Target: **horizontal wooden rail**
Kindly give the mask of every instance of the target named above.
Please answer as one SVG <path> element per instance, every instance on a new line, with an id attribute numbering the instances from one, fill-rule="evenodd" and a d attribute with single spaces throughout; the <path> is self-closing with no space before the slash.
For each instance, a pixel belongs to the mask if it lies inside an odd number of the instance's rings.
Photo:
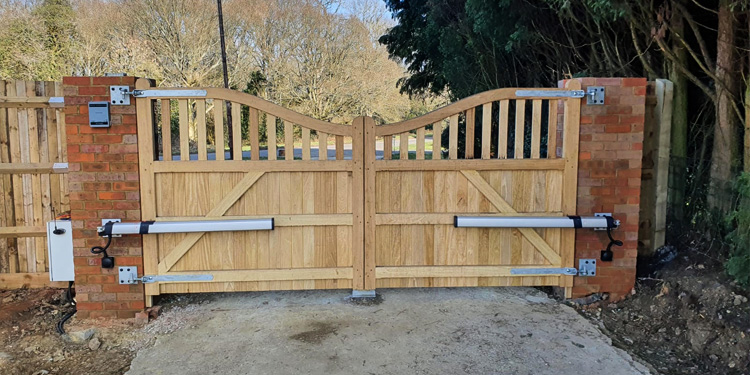
<path id="1" fill-rule="evenodd" d="M 56 108 L 60 108 L 64 107 L 64 101 L 63 97 L 18 97 L 0 96 L 0 108 L 49 108 L 47 107 Z"/>
<path id="2" fill-rule="evenodd" d="M 153 171 L 156 173 L 183 173 L 236 172 L 247 172 L 251 171 L 264 172 L 313 172 L 336 171 L 349 171 L 353 169 L 353 164 L 351 160 L 309 161 L 298 160 L 294 161 L 249 161 L 230 160 L 226 161 L 157 161 L 153 163 Z"/>
<path id="3" fill-rule="evenodd" d="M 279 227 L 312 226 L 351 226 L 353 222 L 352 214 L 318 214 L 316 215 L 271 215 L 249 216 L 221 216 L 215 217 L 199 216 L 163 217 L 157 217 L 155 221 L 195 221 L 218 220 L 242 220 L 263 219 L 274 218 L 274 226 Z"/>
<path id="4" fill-rule="evenodd" d="M 354 270 L 350 267 L 340 267 L 336 268 L 300 268 L 278 269 L 250 270 L 225 270 L 203 271 L 168 272 L 162 275 L 213 275 L 213 281 L 198 281 L 201 282 L 232 282 L 255 281 L 282 281 L 305 280 L 346 279 L 352 279 Z M 180 281 L 180 283 L 185 283 L 185 281 Z"/>
<path id="5" fill-rule="evenodd" d="M 40 272 L 38 273 L 0 273 L 0 290 L 4 290 L 26 288 L 41 288 L 45 287 L 60 288 L 67 287 L 68 282 L 51 282 L 50 277 L 48 272 Z"/>
<path id="6" fill-rule="evenodd" d="M 562 212 L 550 212 L 522 213 L 508 214 L 499 212 L 490 214 L 486 213 L 410 213 L 376 214 L 375 221 L 376 225 L 454 225 L 454 220 L 455 216 L 486 216 L 491 217 L 514 216 L 562 216 Z"/>
<path id="7" fill-rule="evenodd" d="M 47 235 L 47 231 L 46 227 L 42 226 L 19 226 L 15 227 L 0 227 L 0 238 L 6 238 L 29 237 L 44 237 Z"/>
<path id="8" fill-rule="evenodd" d="M 394 267 L 376 267 L 376 277 L 380 279 L 391 278 L 438 277 L 519 277 L 536 276 L 555 277 L 561 275 L 549 274 L 512 274 L 511 269 L 532 269 L 555 268 L 560 266 L 546 265 L 520 265 L 518 266 L 416 266 Z"/>
<path id="9" fill-rule="evenodd" d="M 0 163 L 0 174 L 36 174 L 59 173 L 68 173 L 68 163 Z"/>
<path id="10" fill-rule="evenodd" d="M 376 171 L 417 171 L 422 170 L 426 171 L 437 170 L 445 171 L 452 170 L 558 170 L 564 170 L 565 160 L 561 159 L 493 159 L 489 160 L 473 159 L 460 159 L 458 160 L 375 160 L 375 167 Z"/>

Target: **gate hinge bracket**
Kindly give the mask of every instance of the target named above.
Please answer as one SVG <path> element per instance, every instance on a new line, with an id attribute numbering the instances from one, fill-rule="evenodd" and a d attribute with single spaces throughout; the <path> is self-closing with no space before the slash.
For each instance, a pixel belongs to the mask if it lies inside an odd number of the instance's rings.
<path id="1" fill-rule="evenodd" d="M 587 105 L 604 105 L 605 97 L 605 88 L 602 86 L 589 86 L 586 91 Z"/>
<path id="2" fill-rule="evenodd" d="M 118 272 L 119 280 L 119 284 L 136 284 L 139 282 L 146 284 L 161 282 L 192 282 L 211 281 L 214 279 L 213 275 L 207 274 L 183 275 L 184 274 L 176 275 L 145 275 L 141 277 L 138 277 L 138 267 L 134 266 L 120 266 Z"/>

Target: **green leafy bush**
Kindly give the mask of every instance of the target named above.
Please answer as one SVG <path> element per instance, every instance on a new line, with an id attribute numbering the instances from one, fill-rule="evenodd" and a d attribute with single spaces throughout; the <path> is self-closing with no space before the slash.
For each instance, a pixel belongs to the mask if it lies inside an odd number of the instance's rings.
<path id="1" fill-rule="evenodd" d="M 736 209 L 732 212 L 728 218 L 728 223 L 731 229 L 727 237 L 731 250 L 730 256 L 726 264 L 727 272 L 738 282 L 744 286 L 750 286 L 750 173 L 743 173 L 738 179 L 735 186 L 736 191 L 738 195 L 738 204 Z"/>

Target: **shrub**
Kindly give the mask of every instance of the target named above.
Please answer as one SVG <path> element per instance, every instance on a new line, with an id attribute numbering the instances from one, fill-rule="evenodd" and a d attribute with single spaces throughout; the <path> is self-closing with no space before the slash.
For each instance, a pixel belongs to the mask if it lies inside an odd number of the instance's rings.
<path id="1" fill-rule="evenodd" d="M 738 201 L 737 208 L 731 213 L 727 219 L 730 226 L 730 231 L 727 237 L 731 250 L 729 258 L 726 264 L 727 273 L 743 286 L 750 286 L 750 173 L 743 173 L 736 181 L 735 188 L 738 195 Z"/>

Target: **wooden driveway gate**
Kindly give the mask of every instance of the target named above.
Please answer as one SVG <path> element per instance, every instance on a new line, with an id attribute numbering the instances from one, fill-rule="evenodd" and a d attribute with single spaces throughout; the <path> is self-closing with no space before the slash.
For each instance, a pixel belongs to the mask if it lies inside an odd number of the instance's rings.
<path id="1" fill-rule="evenodd" d="M 478 94 L 418 118 L 378 127 L 370 117 L 355 118 L 350 126 L 315 120 L 245 93 L 224 89 L 151 89 L 147 80 L 137 81 L 137 98 L 142 220 L 181 221 L 274 218 L 274 231 L 153 234 L 143 236 L 145 275 L 213 275 L 213 282 L 162 282 L 146 284 L 147 303 L 160 293 L 310 289 L 343 289 L 366 290 L 391 287 L 550 285 L 572 288 L 572 276 L 549 275 L 535 269 L 573 267 L 574 229 L 506 229 L 454 228 L 454 216 L 552 216 L 575 215 L 580 98 L 568 95 L 581 84 L 572 80 L 567 89 L 501 89 Z M 265 151 L 259 147 L 264 137 L 268 146 Z M 250 150 L 242 153 L 243 137 Z M 517 276 L 516 269 L 531 270 Z M 233 153 L 221 152 L 226 144 Z M 406 152 L 411 144 L 415 152 Z"/>

